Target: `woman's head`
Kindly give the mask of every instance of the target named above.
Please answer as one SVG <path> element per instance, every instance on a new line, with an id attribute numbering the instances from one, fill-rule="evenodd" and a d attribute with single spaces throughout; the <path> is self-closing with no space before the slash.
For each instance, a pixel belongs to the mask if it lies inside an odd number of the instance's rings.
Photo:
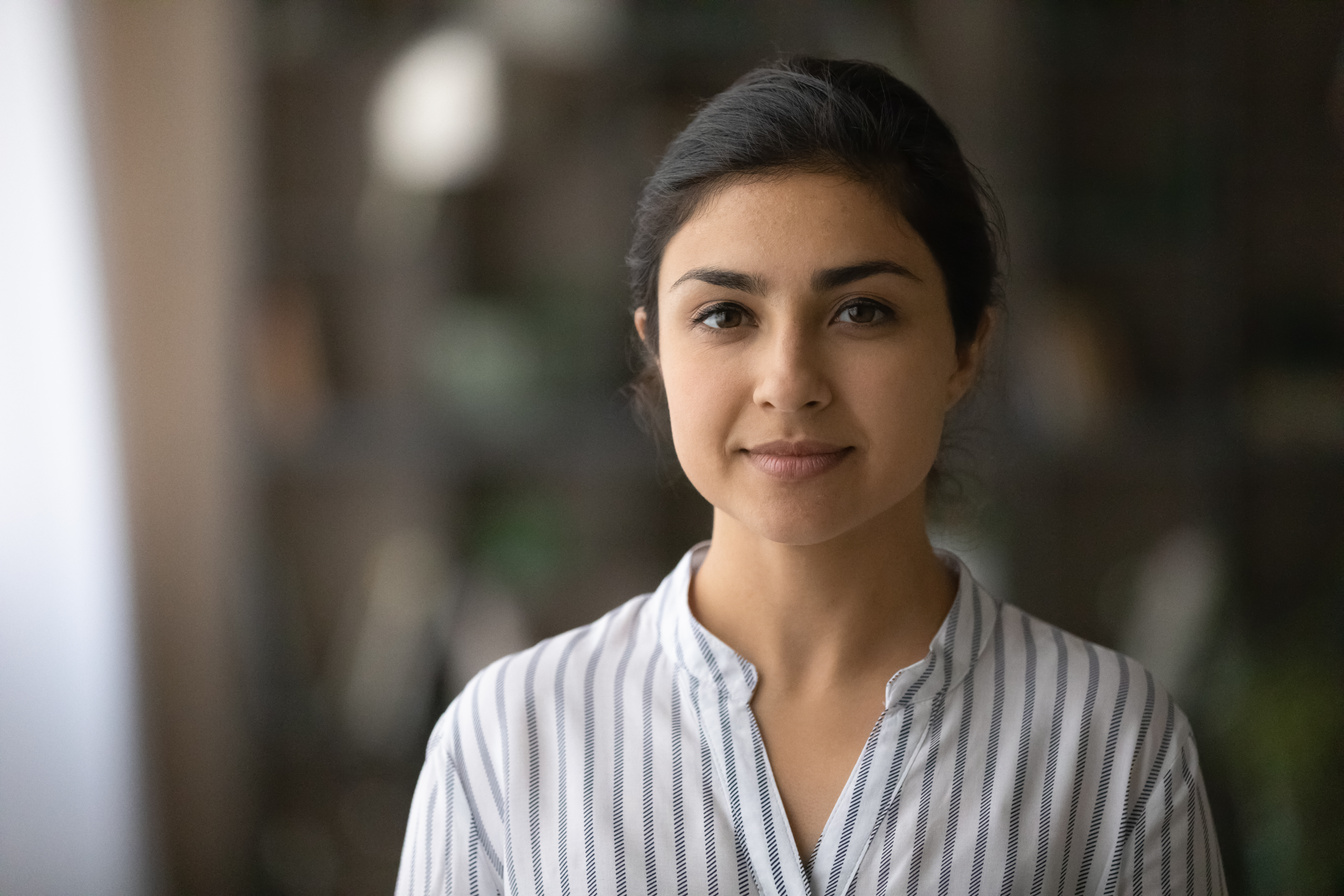
<path id="1" fill-rule="evenodd" d="M 910 225 L 927 246 L 942 272 L 958 347 L 971 343 L 997 296 L 998 254 L 995 228 L 985 214 L 988 195 L 964 158 L 950 130 L 923 98 L 884 69 L 869 63 L 796 57 L 755 69 L 705 105 L 669 148 L 639 200 L 631 249 L 627 258 L 635 308 L 643 308 L 648 320 L 641 346 L 643 369 L 636 383 L 636 397 L 650 407 L 660 387 L 657 366 L 659 314 L 658 275 L 665 245 L 706 199 L 728 184 L 788 171 L 835 174 L 870 186 Z"/>
<path id="2" fill-rule="evenodd" d="M 716 512 L 773 541 L 801 544 L 825 541 L 877 520 L 922 530 L 925 486 L 941 442 L 945 416 L 976 378 L 997 282 L 996 236 L 982 205 L 986 195 L 946 126 L 923 99 L 884 70 L 868 63 L 793 59 L 753 71 L 707 104 L 671 146 L 641 198 L 629 261 L 644 367 L 635 389 L 644 410 L 657 415 L 665 395 L 673 443 L 682 469 Z"/>
<path id="3" fill-rule="evenodd" d="M 831 174 L 793 172 L 731 183 L 711 195 L 669 241 L 664 251 L 658 285 L 661 321 L 658 364 L 666 397 L 672 439 L 680 466 L 698 492 L 715 507 L 715 532 L 737 525 L 770 542 L 800 545 L 824 543 L 863 529 L 887 543 L 894 532 L 923 532 L 925 482 L 938 452 L 947 411 L 958 402 L 976 376 L 981 339 L 959 351 L 940 269 L 923 240 L 867 185 Z M 647 332 L 648 316 L 637 315 L 637 327 Z"/>

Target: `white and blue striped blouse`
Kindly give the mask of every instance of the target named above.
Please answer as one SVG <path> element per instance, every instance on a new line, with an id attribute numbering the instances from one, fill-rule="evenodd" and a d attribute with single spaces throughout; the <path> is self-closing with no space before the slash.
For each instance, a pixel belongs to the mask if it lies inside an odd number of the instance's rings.
<path id="1" fill-rule="evenodd" d="M 1225 882 L 1189 723 L 1148 672 L 1126 657 L 1071 636 L 987 595 L 959 562 L 960 586 L 952 608 L 923 660 L 898 672 L 886 685 L 886 709 L 878 719 L 808 864 L 797 851 L 750 707 L 756 670 L 697 622 L 688 609 L 688 584 L 706 545 L 690 551 L 654 593 L 635 598 L 595 622 L 499 661 L 474 678 L 435 726 L 411 810 L 396 892 L 401 896 L 425 894 L 852 894 L 1224 894 Z"/>

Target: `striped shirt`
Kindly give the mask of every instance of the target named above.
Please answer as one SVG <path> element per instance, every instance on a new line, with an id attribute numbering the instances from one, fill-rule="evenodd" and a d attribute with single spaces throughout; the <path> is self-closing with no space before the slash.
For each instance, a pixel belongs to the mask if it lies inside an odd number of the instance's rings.
<path id="1" fill-rule="evenodd" d="M 688 608 L 688 586 L 706 544 L 690 551 L 654 593 L 635 598 L 593 623 L 496 662 L 471 681 L 435 726 L 412 806 L 396 890 L 399 896 L 426 894 L 826 894 L 1224 894 L 1226 889 L 1191 730 L 1185 717 L 1147 671 L 1125 657 L 1077 638 L 989 597 L 954 556 L 943 556 L 960 574 L 957 596 L 925 659 L 895 673 L 886 686 L 885 704 L 808 863 L 800 859 L 750 706 L 757 677 L 755 668 L 698 623 Z"/>

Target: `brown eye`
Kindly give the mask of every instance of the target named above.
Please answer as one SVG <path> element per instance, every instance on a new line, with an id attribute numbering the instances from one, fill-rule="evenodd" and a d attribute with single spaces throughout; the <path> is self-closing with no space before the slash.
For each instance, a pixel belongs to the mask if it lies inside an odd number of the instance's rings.
<path id="1" fill-rule="evenodd" d="M 877 303 L 869 301 L 861 301 L 852 303 L 841 309 L 836 318 L 838 322 L 863 325 L 877 323 L 887 320 L 892 316 L 890 310 Z"/>
<path id="2" fill-rule="evenodd" d="M 743 315 L 741 309 L 733 306 L 715 306 L 708 309 L 698 317 L 697 321 L 712 329 L 728 329 L 740 326 L 743 321 Z"/>

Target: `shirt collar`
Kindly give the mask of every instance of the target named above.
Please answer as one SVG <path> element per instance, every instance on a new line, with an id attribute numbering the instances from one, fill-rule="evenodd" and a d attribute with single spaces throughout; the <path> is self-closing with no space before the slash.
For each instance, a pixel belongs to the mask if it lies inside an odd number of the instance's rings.
<path id="1" fill-rule="evenodd" d="M 705 558 L 710 542 L 704 541 L 691 548 L 661 584 L 655 595 L 659 602 L 660 634 L 664 649 L 698 681 L 714 684 L 742 702 L 749 702 L 758 679 L 754 666 L 703 626 L 692 614 L 689 607 L 689 587 L 693 575 Z"/>
<path id="2" fill-rule="evenodd" d="M 972 669 L 990 639 L 999 614 L 999 604 L 974 579 L 964 562 L 952 553 L 939 550 L 937 555 L 958 577 L 957 593 L 949 612 L 931 642 L 928 654 L 921 660 L 895 673 L 886 685 L 886 705 L 888 709 L 933 698 L 959 684 Z M 689 584 L 709 548 L 708 540 L 692 547 L 655 591 L 661 644 L 677 664 L 702 683 L 713 684 L 742 702 L 749 702 L 759 677 L 753 665 L 701 625 L 689 609 Z"/>

